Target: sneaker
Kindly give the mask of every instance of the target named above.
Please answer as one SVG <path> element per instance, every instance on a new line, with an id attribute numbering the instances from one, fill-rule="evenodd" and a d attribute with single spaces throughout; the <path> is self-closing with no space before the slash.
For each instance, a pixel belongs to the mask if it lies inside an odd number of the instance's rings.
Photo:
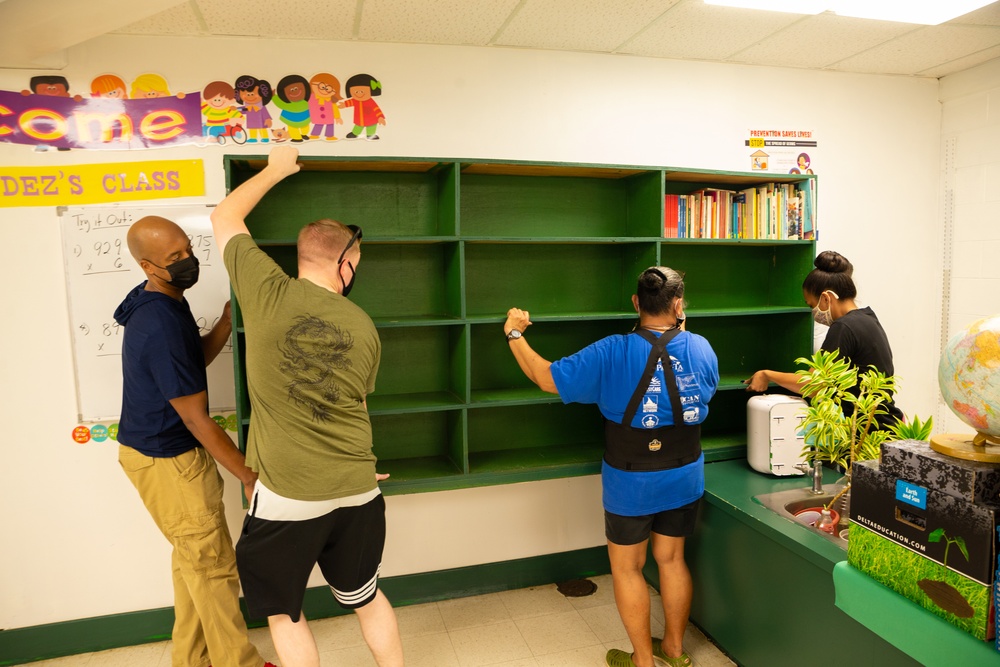
<path id="1" fill-rule="evenodd" d="M 347 139 L 355 138 L 358 136 L 352 132 L 351 132 L 346 135 L 346 138 L 349 138 Z"/>
<path id="2" fill-rule="evenodd" d="M 606 665 L 609 667 L 636 667 L 634 662 L 630 653 L 619 649 L 610 649 L 606 655 Z"/>
<path id="3" fill-rule="evenodd" d="M 667 656 L 662 647 L 662 640 L 653 636 L 652 643 L 653 655 L 655 659 L 663 663 L 669 667 L 692 667 L 692 662 L 690 657 L 686 652 L 682 652 L 681 656 L 673 658 Z"/>

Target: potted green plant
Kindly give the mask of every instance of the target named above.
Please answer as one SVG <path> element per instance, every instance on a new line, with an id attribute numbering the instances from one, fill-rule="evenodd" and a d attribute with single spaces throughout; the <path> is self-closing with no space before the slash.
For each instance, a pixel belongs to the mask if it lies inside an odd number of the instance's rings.
<path id="1" fill-rule="evenodd" d="M 933 425 L 933 418 L 929 417 L 922 423 L 918 416 L 914 415 L 912 421 L 907 421 L 897 422 L 888 428 L 891 434 L 890 441 L 909 440 L 914 440 L 927 441 L 930 437 Z"/>
<path id="2" fill-rule="evenodd" d="M 888 376 L 873 368 L 860 372 L 838 353 L 820 350 L 808 358 L 799 358 L 795 362 L 806 367 L 795 372 L 800 379 L 803 396 L 810 400 L 800 429 L 805 437 L 804 457 L 812 465 L 817 461 L 827 463 L 844 471 L 846 479 L 843 488 L 826 504 L 825 509 L 832 507 L 850 488 L 850 471 L 854 462 L 880 458 L 881 444 L 893 435 L 879 428 L 876 416 L 887 413 L 885 406 L 896 389 L 896 376 Z M 849 405 L 853 407 L 848 416 L 843 408 Z"/>

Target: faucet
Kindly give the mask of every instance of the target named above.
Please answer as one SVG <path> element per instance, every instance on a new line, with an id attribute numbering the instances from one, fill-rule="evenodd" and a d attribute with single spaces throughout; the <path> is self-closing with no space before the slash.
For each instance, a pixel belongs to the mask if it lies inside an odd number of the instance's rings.
<path id="1" fill-rule="evenodd" d="M 812 473 L 812 486 L 809 492 L 814 495 L 821 495 L 824 493 L 823 486 L 823 475 L 822 462 L 818 460 L 814 462 L 812 467 L 807 463 L 800 463 L 795 465 L 795 468 L 807 474 Z"/>

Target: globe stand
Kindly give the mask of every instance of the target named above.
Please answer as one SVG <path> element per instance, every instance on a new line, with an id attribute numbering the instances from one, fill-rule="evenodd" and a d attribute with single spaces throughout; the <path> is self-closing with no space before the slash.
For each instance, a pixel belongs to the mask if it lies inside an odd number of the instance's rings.
<path id="1" fill-rule="evenodd" d="M 938 434 L 931 437 L 930 445 L 933 450 L 942 454 L 965 460 L 990 463 L 1000 463 L 1000 439 L 980 433 L 974 434 Z"/>

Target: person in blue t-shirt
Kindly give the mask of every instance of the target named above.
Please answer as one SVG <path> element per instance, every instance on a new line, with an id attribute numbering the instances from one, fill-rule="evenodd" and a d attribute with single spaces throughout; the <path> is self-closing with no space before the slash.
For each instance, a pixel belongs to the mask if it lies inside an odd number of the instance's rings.
<path id="1" fill-rule="evenodd" d="M 246 466 L 244 456 L 208 412 L 206 367 L 219 353 L 232 332 L 228 303 L 215 327 L 203 338 L 182 293 L 197 282 L 200 267 L 187 234 L 171 220 L 149 215 L 130 226 L 127 236 L 129 250 L 148 278 L 129 293 L 113 315 L 125 329 L 122 343 L 123 401 L 118 435 L 120 464 L 159 529 L 173 547 L 172 558 L 175 621 L 172 634 L 172 664 L 176 667 L 268 667 L 255 647 L 249 642 L 245 620 L 239 606 L 239 583 L 233 546 L 223 507 L 223 482 L 216 465 L 216 460 L 242 482 L 249 499 L 257 476 Z"/>
<path id="2" fill-rule="evenodd" d="M 521 371 L 544 391 L 558 394 L 565 403 L 596 403 L 605 419 L 605 453 L 602 469 L 603 502 L 606 532 L 616 603 L 635 652 L 610 649 L 605 660 L 610 667 L 653 667 L 654 656 L 672 667 L 690 666 L 691 661 L 682 644 L 692 598 L 692 580 L 683 556 L 685 538 L 693 534 L 698 506 L 704 490 L 704 461 L 700 444 L 700 425 L 708 415 L 708 403 L 719 385 L 718 360 L 706 338 L 684 331 L 684 276 L 672 269 L 660 266 L 642 271 L 632 303 L 640 318 L 632 334 L 607 336 L 572 355 L 551 363 L 533 351 L 523 333 L 532 324 L 528 311 L 510 308 L 503 328 Z M 663 640 L 651 636 L 649 592 L 642 572 L 650 539 L 659 571 L 665 621 Z"/>

